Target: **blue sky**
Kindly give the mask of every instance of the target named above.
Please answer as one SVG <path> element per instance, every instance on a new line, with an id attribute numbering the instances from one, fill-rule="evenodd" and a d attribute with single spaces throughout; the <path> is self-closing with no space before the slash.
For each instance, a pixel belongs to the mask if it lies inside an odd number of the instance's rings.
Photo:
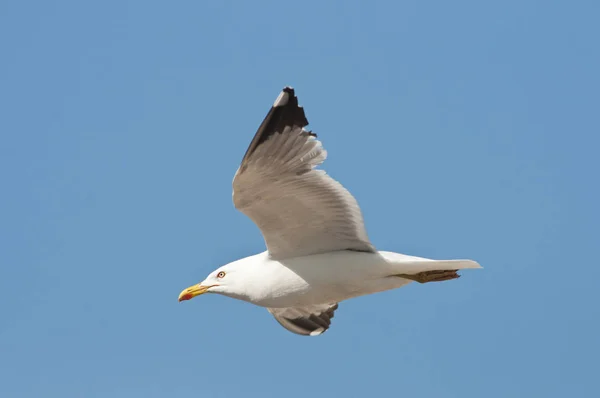
<path id="1" fill-rule="evenodd" d="M 600 330 L 598 249 L 600 64 L 598 2 L 520 1 L 493 2 L 463 1 L 300 2 L 8 1 L 0 2 L 0 184 L 0 397 L 264 397 L 349 396 L 466 397 L 596 396 Z M 231 179 L 254 133 L 283 85 L 294 86 L 311 124 L 330 154 L 324 168 L 356 195 L 365 215 L 369 235 L 377 248 L 433 258 L 473 258 L 485 266 L 451 282 L 407 287 L 342 303 L 328 333 L 313 339 L 287 333 L 263 308 L 215 295 L 178 304 L 178 293 L 224 263 L 265 250 L 259 230 L 231 204 Z"/>

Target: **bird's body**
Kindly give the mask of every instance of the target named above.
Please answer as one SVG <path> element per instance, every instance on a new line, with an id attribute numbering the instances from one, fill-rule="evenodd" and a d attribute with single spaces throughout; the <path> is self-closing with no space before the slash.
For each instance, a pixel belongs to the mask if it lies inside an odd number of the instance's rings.
<path id="1" fill-rule="evenodd" d="M 408 275 L 437 270 L 454 270 L 466 268 L 478 268 L 477 263 L 469 260 L 460 260 L 438 261 L 391 252 L 381 251 L 375 253 L 341 250 L 337 251 L 279 260 L 271 259 L 267 251 L 235 261 L 227 266 L 236 270 L 237 275 L 242 275 L 247 287 L 242 294 L 222 294 L 261 306 L 271 308 L 300 307 L 335 303 L 356 297 L 402 287 L 412 281 L 397 275 Z"/>
<path id="2" fill-rule="evenodd" d="M 457 269 L 480 268 L 479 264 L 471 260 L 435 260 L 376 250 L 368 237 L 357 201 L 341 184 L 316 167 L 326 159 L 326 152 L 314 133 L 304 129 L 308 122 L 292 88 L 286 86 L 278 97 L 256 133 L 235 175 L 233 183 L 233 200 L 235 207 L 253 220 L 262 232 L 267 248 L 265 252 L 230 263 L 215 270 L 201 283 L 184 290 L 178 300 L 187 300 L 204 293 L 215 293 L 246 301 L 267 308 L 279 323 L 292 332 L 303 335 L 319 335 L 328 329 L 339 302 L 356 297 L 401 287 L 413 281 L 422 283 L 448 280 L 458 278 Z"/>

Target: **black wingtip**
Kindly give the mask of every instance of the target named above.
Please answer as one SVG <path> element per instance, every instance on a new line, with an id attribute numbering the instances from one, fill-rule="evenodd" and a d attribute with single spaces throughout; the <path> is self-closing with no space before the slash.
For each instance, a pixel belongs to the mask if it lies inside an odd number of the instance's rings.
<path id="1" fill-rule="evenodd" d="M 259 127 L 243 159 L 242 164 L 254 151 L 259 145 L 266 141 L 269 137 L 278 132 L 282 134 L 286 127 L 298 127 L 303 128 L 309 124 L 304 111 L 303 107 L 298 105 L 298 99 L 295 94 L 295 90 L 290 86 L 285 86 L 279 94 L 269 112 Z M 316 136 L 313 132 L 308 134 Z"/>
<path id="2" fill-rule="evenodd" d="M 298 107 L 298 101 L 295 95 L 295 90 L 290 86 L 285 86 L 280 93 L 273 104 L 274 108 L 280 107 L 284 107 L 289 105 L 294 107 Z"/>
<path id="3" fill-rule="evenodd" d="M 282 108 L 286 109 L 285 113 L 291 116 L 291 120 L 287 120 L 287 122 L 291 122 L 302 127 L 308 125 L 308 121 L 306 118 L 303 107 L 298 105 L 298 99 L 296 95 L 293 87 L 289 86 L 285 86 L 280 93 L 273 104 L 273 108 L 277 109 Z"/>

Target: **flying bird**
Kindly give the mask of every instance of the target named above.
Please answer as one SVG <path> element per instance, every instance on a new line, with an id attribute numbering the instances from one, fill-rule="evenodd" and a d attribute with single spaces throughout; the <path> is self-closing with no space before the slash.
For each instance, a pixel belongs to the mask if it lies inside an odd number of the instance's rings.
<path id="1" fill-rule="evenodd" d="M 322 170 L 315 168 L 326 159 L 326 151 L 313 132 L 305 130 L 308 123 L 303 107 L 299 106 L 293 87 L 284 87 L 255 134 L 233 179 L 233 202 L 235 207 L 251 219 L 261 229 L 267 251 L 226 264 L 211 273 L 201 282 L 183 290 L 179 296 L 179 301 L 188 300 L 206 293 L 216 293 L 265 307 L 284 328 L 299 335 L 316 336 L 328 330 L 339 302 L 356 297 L 402 287 L 413 281 L 424 283 L 444 281 L 458 278 L 457 270 L 482 267 L 473 260 L 435 260 L 386 251 L 378 251 L 369 240 L 358 203 L 348 190 Z"/>

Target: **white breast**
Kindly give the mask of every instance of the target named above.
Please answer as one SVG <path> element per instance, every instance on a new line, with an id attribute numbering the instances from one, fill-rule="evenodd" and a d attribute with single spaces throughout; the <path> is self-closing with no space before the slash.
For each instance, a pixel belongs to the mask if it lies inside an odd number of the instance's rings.
<path id="1" fill-rule="evenodd" d="M 275 308 L 301 306 L 337 302 L 350 298 L 379 291 L 395 288 L 407 283 L 399 278 L 387 278 L 390 272 L 390 266 L 387 260 L 377 253 L 368 253 L 349 251 L 334 252 L 293 258 L 277 261 L 269 259 L 266 252 L 254 257 L 253 292 L 249 300 L 256 305 Z"/>

